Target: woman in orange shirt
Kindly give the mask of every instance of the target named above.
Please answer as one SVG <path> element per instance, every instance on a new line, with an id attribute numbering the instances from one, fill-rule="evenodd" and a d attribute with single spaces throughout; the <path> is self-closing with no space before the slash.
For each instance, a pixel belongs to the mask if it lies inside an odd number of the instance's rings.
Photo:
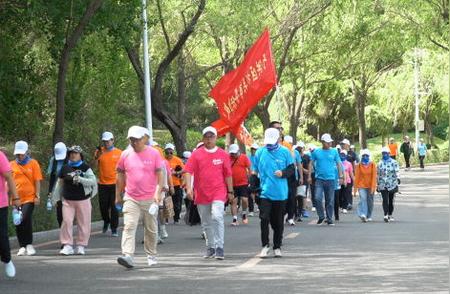
<path id="1" fill-rule="evenodd" d="M 377 179 L 376 181 L 377 169 L 376 164 L 370 160 L 370 152 L 367 148 L 361 151 L 361 162 L 355 166 L 355 181 L 354 190 L 358 189 L 360 200 L 358 206 L 357 214 L 361 218 L 362 222 L 372 221 L 371 217 L 373 209 L 374 195 L 376 189 Z"/>
<path id="2" fill-rule="evenodd" d="M 35 255 L 36 251 L 32 245 L 33 241 L 32 214 L 33 214 L 34 206 L 39 204 L 40 198 L 40 182 L 42 179 L 42 173 L 38 162 L 30 157 L 28 153 L 28 144 L 24 141 L 18 141 L 15 145 L 14 154 L 17 158 L 15 160 L 10 162 L 14 180 L 16 185 L 16 189 L 20 199 L 22 213 L 23 217 L 21 224 L 16 226 L 16 233 L 20 248 L 17 254 L 18 256 L 22 256 L 26 255 L 30 256 Z"/>

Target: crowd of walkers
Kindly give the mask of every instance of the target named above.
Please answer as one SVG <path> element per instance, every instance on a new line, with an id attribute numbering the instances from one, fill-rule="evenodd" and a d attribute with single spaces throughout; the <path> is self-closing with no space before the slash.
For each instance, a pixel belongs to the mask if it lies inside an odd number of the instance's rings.
<path id="1" fill-rule="evenodd" d="M 335 226 L 341 214 L 354 210 L 353 197 L 360 195 L 355 211 L 363 223 L 372 222 L 373 216 L 374 195 L 377 191 L 382 195 L 383 222 L 392 222 L 396 195 L 400 182 L 399 165 L 396 160 L 399 152 L 403 153 L 406 164 L 405 170 L 409 170 L 414 148 L 406 135 L 400 149 L 392 137 L 387 146 L 381 149 L 381 161 L 375 162 L 370 151 L 365 148 L 358 153 L 347 138 L 336 143 L 328 133 L 321 136 L 321 148 L 301 142 L 294 146 L 292 137 L 285 135 L 281 123 L 274 120 L 265 132 L 263 145 L 252 144 L 248 157 L 238 144 L 231 144 L 227 151 L 217 146 L 217 129 L 207 126 L 202 132 L 203 139 L 192 152 L 186 151 L 179 158 L 175 153 L 175 146 L 169 142 L 162 148 L 151 139 L 148 129 L 133 125 L 128 132 L 129 146 L 123 151 L 115 146 L 115 136 L 110 132 L 104 132 L 101 137 L 102 145 L 95 150 L 92 168 L 84 159 L 85 153 L 80 146 L 67 147 L 62 141 L 56 144 L 46 172 L 49 181 L 47 209 L 55 211 L 60 230 L 61 255 L 85 255 L 91 233 L 92 198 L 97 195 L 103 223 L 103 233 L 119 238 L 119 215 L 123 214 L 123 230 L 121 240 L 122 255 L 116 261 L 127 269 L 134 267 L 137 228 L 142 220 L 144 235 L 143 244 L 149 267 L 158 263 L 156 246 L 169 236 L 165 227 L 172 218 L 175 225 L 181 221 L 183 202 L 185 206 L 184 222 L 190 225 L 201 224 L 201 235 L 206 241 L 205 258 L 225 259 L 224 236 L 225 232 L 224 215 L 228 209 L 232 216 L 231 226 L 247 225 L 250 218 L 259 212 L 261 247 L 260 258 L 268 257 L 272 248 L 274 257 L 281 257 L 284 225 L 294 226 L 317 212 L 317 225 Z M 8 277 L 15 276 L 8 236 L 8 206 L 13 206 L 12 213 L 19 245 L 18 256 L 31 256 L 37 254 L 33 244 L 33 209 L 41 202 L 40 185 L 43 178 L 39 163 L 31 157 L 27 142 L 17 141 L 14 150 L 14 160 L 9 161 L 4 153 L 0 151 L 0 255 Z M 422 170 L 427 150 L 422 141 L 417 149 Z M 74 220 L 77 225 L 78 236 L 75 243 L 73 235 Z M 271 243 L 269 226 L 274 231 Z"/>

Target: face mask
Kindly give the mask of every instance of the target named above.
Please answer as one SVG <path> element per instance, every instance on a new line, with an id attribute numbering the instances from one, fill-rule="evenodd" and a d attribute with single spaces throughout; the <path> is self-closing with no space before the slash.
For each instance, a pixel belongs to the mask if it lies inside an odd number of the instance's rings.
<path id="1" fill-rule="evenodd" d="M 70 161 L 69 159 L 68 164 L 69 166 L 74 167 L 79 167 L 83 162 L 82 160 L 76 161 Z"/>
<path id="2" fill-rule="evenodd" d="M 109 150 L 107 151 L 112 151 L 114 149 L 114 145 L 111 146 L 105 149 Z"/>
<path id="3" fill-rule="evenodd" d="M 386 161 L 390 159 L 390 158 L 389 154 L 385 153 L 383 153 L 382 156 L 383 160 Z"/>
<path id="4" fill-rule="evenodd" d="M 363 165 L 367 165 L 369 163 L 370 159 L 368 156 L 364 156 L 363 158 L 362 156 L 361 162 Z"/>
<path id="5" fill-rule="evenodd" d="M 31 159 L 32 158 L 28 155 L 26 155 L 26 157 L 22 160 L 18 160 L 20 159 L 16 158 L 16 162 L 21 165 L 26 165 Z"/>
<path id="6" fill-rule="evenodd" d="M 279 144 L 277 143 L 275 144 L 267 144 L 266 146 L 269 151 L 271 151 L 275 150 L 279 148 Z"/>
<path id="7" fill-rule="evenodd" d="M 345 156 L 347 155 L 340 155 L 341 161 L 345 161 L 347 157 Z"/>

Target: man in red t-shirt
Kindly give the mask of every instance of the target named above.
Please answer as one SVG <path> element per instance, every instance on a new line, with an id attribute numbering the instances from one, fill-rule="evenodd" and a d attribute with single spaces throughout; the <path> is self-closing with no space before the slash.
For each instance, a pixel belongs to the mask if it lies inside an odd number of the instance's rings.
<path id="1" fill-rule="evenodd" d="M 207 250 L 204 258 L 215 258 L 219 260 L 224 259 L 224 203 L 228 200 L 233 202 L 234 196 L 232 178 L 232 174 L 229 156 L 224 150 L 216 146 L 217 136 L 217 130 L 212 127 L 207 127 L 202 131 L 204 145 L 195 150 L 187 162 L 184 169 L 184 181 L 186 185 L 186 190 L 187 198 L 194 201 L 198 208 L 201 220 L 202 227 L 206 233 L 207 237 Z M 194 180 L 193 187 L 191 180 L 194 175 Z M 195 199 L 194 195 L 192 186 L 195 190 Z"/>
<path id="2" fill-rule="evenodd" d="M 230 159 L 232 168 L 233 188 L 235 197 L 231 204 L 231 209 L 233 217 L 232 226 L 235 226 L 239 225 L 237 214 L 238 214 L 238 204 L 241 200 L 242 214 L 242 221 L 244 224 L 248 224 L 247 211 L 248 207 L 248 203 L 249 189 L 248 189 L 251 164 L 250 160 L 246 155 L 241 153 L 237 144 L 232 144 L 229 148 Z"/>

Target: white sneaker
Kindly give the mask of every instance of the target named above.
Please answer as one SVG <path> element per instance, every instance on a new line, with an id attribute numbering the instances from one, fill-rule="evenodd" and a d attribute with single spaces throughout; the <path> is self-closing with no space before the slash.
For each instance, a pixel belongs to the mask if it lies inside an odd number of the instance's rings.
<path id="1" fill-rule="evenodd" d="M 73 255 L 74 253 L 73 247 L 70 245 L 64 245 L 63 249 L 61 250 L 60 250 L 59 254 L 61 255 L 70 256 L 68 255 Z"/>
<path id="2" fill-rule="evenodd" d="M 348 213 L 347 209 L 343 209 L 342 212 L 343 214 L 347 214 Z"/>
<path id="3" fill-rule="evenodd" d="M 294 220 L 293 219 L 289 219 L 288 222 L 289 225 L 294 226 L 295 224 Z"/>
<path id="4" fill-rule="evenodd" d="M 395 220 L 392 216 L 388 216 L 389 221 L 395 221 Z"/>
<path id="5" fill-rule="evenodd" d="M 119 264 L 129 269 L 134 267 L 133 257 L 132 259 L 132 257 L 128 255 L 123 255 L 125 256 L 120 256 L 117 260 L 118 264 Z"/>
<path id="6" fill-rule="evenodd" d="M 372 218 L 368 218 L 367 220 L 368 222 L 372 222 L 373 221 Z"/>
<path id="7" fill-rule="evenodd" d="M 275 258 L 279 258 L 282 257 L 281 249 L 278 248 L 274 250 L 274 256 Z"/>
<path id="8" fill-rule="evenodd" d="M 21 247 L 18 252 L 17 255 L 18 256 L 24 256 L 28 253 L 27 252 L 25 247 Z"/>
<path id="9" fill-rule="evenodd" d="M 148 266 L 152 266 L 158 264 L 157 258 L 154 256 L 147 255 L 149 256 L 147 256 Z"/>
<path id="10" fill-rule="evenodd" d="M 266 247 L 263 247 L 260 253 L 259 257 L 262 258 L 267 258 L 270 250 L 270 247 L 268 246 L 264 246 Z"/>
<path id="11" fill-rule="evenodd" d="M 384 216 L 384 222 L 387 222 L 385 223 L 389 222 L 389 217 L 388 216 Z"/>
<path id="12" fill-rule="evenodd" d="M 166 226 L 164 225 L 162 225 L 161 228 L 161 238 L 164 239 L 168 238 L 168 234 L 166 230 Z"/>
<path id="13" fill-rule="evenodd" d="M 85 250 L 84 246 L 77 246 L 76 254 L 79 255 L 85 255 Z"/>
<path id="14" fill-rule="evenodd" d="M 361 215 L 360 218 L 362 221 L 363 222 L 367 222 L 367 219 L 365 215 Z"/>
<path id="15" fill-rule="evenodd" d="M 14 278 L 16 274 L 16 270 L 14 265 L 12 261 L 5 263 L 5 273 L 8 278 Z"/>
<path id="16" fill-rule="evenodd" d="M 311 210 L 312 212 L 316 212 L 316 208 L 314 207 L 312 207 Z"/>
<path id="17" fill-rule="evenodd" d="M 249 212 L 248 215 L 250 217 L 254 217 L 254 212 Z"/>
<path id="18" fill-rule="evenodd" d="M 36 254 L 36 249 L 35 251 L 34 247 L 30 244 L 26 246 L 26 253 L 28 256 L 32 256 Z"/>

